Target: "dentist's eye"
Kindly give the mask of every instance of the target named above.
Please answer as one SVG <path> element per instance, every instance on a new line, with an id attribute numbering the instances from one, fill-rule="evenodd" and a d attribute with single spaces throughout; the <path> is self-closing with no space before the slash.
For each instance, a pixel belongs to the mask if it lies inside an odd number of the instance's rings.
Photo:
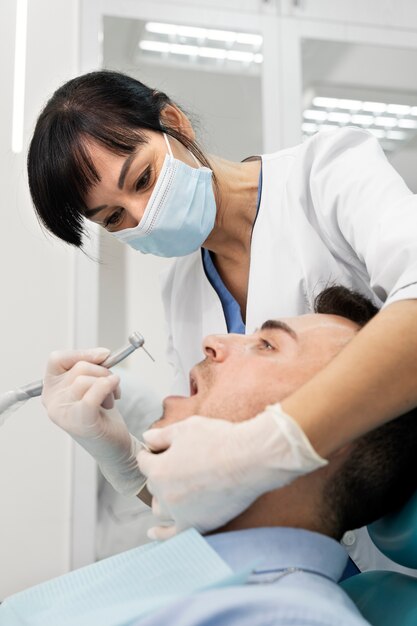
<path id="1" fill-rule="evenodd" d="M 135 190 L 138 191 L 145 189 L 149 184 L 151 179 L 151 175 L 152 171 L 150 166 L 148 166 L 138 179 L 135 186 Z"/>
<path id="2" fill-rule="evenodd" d="M 107 228 L 109 228 L 117 226 L 121 221 L 123 216 L 124 210 L 123 208 L 119 208 L 114 212 L 105 220 L 104 225 Z"/>

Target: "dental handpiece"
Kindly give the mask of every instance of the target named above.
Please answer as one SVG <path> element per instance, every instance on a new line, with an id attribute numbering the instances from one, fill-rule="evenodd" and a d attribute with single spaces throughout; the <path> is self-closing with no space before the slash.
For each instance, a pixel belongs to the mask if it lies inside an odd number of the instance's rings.
<path id="1" fill-rule="evenodd" d="M 26 401 L 30 398 L 40 396 L 43 389 L 43 381 L 41 380 L 22 386 L 17 389 L 7 392 L 0 396 L 0 415 L 13 406 Z M 108 369 L 118 364 L 138 348 L 142 348 L 150 358 L 154 361 L 153 357 L 150 354 L 144 347 L 145 339 L 140 333 L 135 331 L 128 338 L 128 344 L 110 354 L 101 364 Z"/>

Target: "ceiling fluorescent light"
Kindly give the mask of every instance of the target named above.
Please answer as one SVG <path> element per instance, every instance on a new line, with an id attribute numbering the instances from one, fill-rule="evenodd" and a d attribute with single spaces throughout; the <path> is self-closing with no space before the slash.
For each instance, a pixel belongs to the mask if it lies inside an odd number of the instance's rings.
<path id="1" fill-rule="evenodd" d="M 217 48 L 203 47 L 199 48 L 198 49 L 198 55 L 201 57 L 219 59 L 225 59 L 227 54 L 226 50 Z"/>
<path id="2" fill-rule="evenodd" d="M 408 115 L 411 111 L 411 107 L 407 105 L 391 104 L 390 103 L 387 107 L 386 112 L 390 114 L 402 116 Z"/>
<path id="3" fill-rule="evenodd" d="M 203 39 L 207 38 L 207 29 L 198 27 L 182 26 L 176 26 L 176 34 L 181 37 Z"/>
<path id="4" fill-rule="evenodd" d="M 374 113 L 381 113 L 386 111 L 386 105 L 385 103 L 375 102 L 364 102 L 362 107 L 364 111 L 368 111 Z"/>
<path id="5" fill-rule="evenodd" d="M 216 29 L 209 29 L 191 26 L 170 24 L 155 22 L 147 22 L 144 29 L 148 32 L 163 35 L 167 35 L 201 39 L 206 39 L 216 41 L 221 41 L 229 43 L 235 43 L 260 47 L 263 41 L 262 36 L 254 33 L 245 33 Z"/>
<path id="6" fill-rule="evenodd" d="M 170 52 L 171 44 L 164 42 L 152 41 L 144 40 L 139 42 L 139 48 L 146 51 L 159 52 L 164 53 Z"/>
<path id="7" fill-rule="evenodd" d="M 407 138 L 407 134 L 403 131 L 394 130 L 390 130 L 386 132 L 386 138 L 398 141 L 403 141 Z"/>
<path id="8" fill-rule="evenodd" d="M 303 115 L 305 119 L 310 120 L 314 120 L 323 121 L 327 119 L 327 113 L 324 111 L 317 110 L 311 109 L 307 109 L 309 110 L 304 111 Z"/>
<path id="9" fill-rule="evenodd" d="M 380 126 L 387 127 L 391 128 L 397 125 L 397 119 L 392 117 L 380 116 L 375 118 L 375 125 Z"/>
<path id="10" fill-rule="evenodd" d="M 386 135 L 385 132 L 385 131 L 379 129 L 371 128 L 367 130 L 371 133 L 376 137 L 379 139 L 384 139 Z"/>
<path id="11" fill-rule="evenodd" d="M 151 22 L 147 22 L 145 25 L 145 29 L 150 32 L 157 34 L 164 34 L 171 35 L 175 34 L 177 30 L 177 26 L 172 24 L 159 23 Z"/>
<path id="12" fill-rule="evenodd" d="M 148 32 L 166 36 L 166 40 L 153 40 L 152 37 L 139 41 L 138 46 L 141 50 L 154 53 L 190 56 L 194 57 L 194 63 L 197 58 L 245 64 L 259 64 L 263 62 L 263 55 L 258 51 L 262 41 L 262 36 L 249 33 L 240 33 L 231 31 L 167 24 L 156 22 L 147 22 L 145 28 Z M 237 43 L 241 45 L 251 45 L 253 50 L 237 49 L 233 46 Z M 225 47 L 204 45 L 210 41 L 224 42 Z"/>
<path id="13" fill-rule="evenodd" d="M 342 124 L 346 124 L 350 122 L 352 116 L 348 113 L 340 112 L 329 112 L 327 117 L 328 121 Z"/>
<path id="14" fill-rule="evenodd" d="M 417 129 L 417 120 L 415 120 L 407 118 L 403 118 L 398 121 L 398 125 L 400 128 L 409 129 Z"/>
<path id="15" fill-rule="evenodd" d="M 230 42 L 234 42 L 236 39 L 237 33 L 230 31 L 216 30 L 206 29 L 206 38 L 210 40 L 219 41 Z"/>
<path id="16" fill-rule="evenodd" d="M 200 49 L 196 46 L 185 45 L 179 44 L 170 44 L 169 52 L 173 54 L 179 55 L 192 56 L 196 56 L 200 53 L 199 52 Z"/>
<path id="17" fill-rule="evenodd" d="M 374 118 L 372 115 L 368 115 L 358 113 L 351 116 L 351 123 L 356 125 L 360 125 L 367 126 L 372 125 L 374 122 Z"/>
<path id="18" fill-rule="evenodd" d="M 227 59 L 233 61 L 238 61 L 246 63 L 250 63 L 254 61 L 254 56 L 255 56 L 252 52 L 248 52 L 235 50 L 232 50 L 227 52 Z"/>
<path id="19" fill-rule="evenodd" d="M 258 47 L 262 45 L 263 41 L 263 37 L 260 35 L 248 33 L 236 33 L 236 42 L 240 44 L 244 44 L 251 45 Z"/>
<path id="20" fill-rule="evenodd" d="M 406 95 L 399 96 L 400 103 L 396 103 L 392 95 L 384 102 L 378 102 L 376 97 L 366 100 L 366 96 L 361 99 L 361 93 L 359 88 L 351 91 L 357 98 L 343 98 L 342 88 L 332 90 L 331 86 L 326 95 L 314 95 L 313 91 L 306 92 L 306 108 L 303 113 L 302 130 L 305 137 L 309 137 L 316 132 L 327 129 L 354 125 L 367 130 L 380 140 L 382 148 L 387 152 L 397 150 L 400 144 L 417 136 L 417 106 L 404 103 Z M 411 94 L 407 97 L 415 103 L 415 96 Z M 381 95 L 381 100 L 387 96 Z M 311 104 L 307 105 L 310 99 Z"/>
<path id="21" fill-rule="evenodd" d="M 184 44 L 178 44 L 165 42 L 161 42 L 145 40 L 140 42 L 139 46 L 142 50 L 154 52 L 176 54 L 176 55 L 195 56 L 206 58 L 236 61 L 248 63 L 254 62 L 258 63 L 262 61 L 262 55 L 255 55 L 251 52 L 232 50 L 228 51 L 220 48 L 204 47 L 192 46 Z"/>
<path id="22" fill-rule="evenodd" d="M 315 97 L 312 102 L 313 106 L 319 107 L 322 108 L 328 108 L 333 109 L 337 100 L 336 98 L 320 97 Z"/>
<path id="23" fill-rule="evenodd" d="M 353 111 L 356 111 L 362 108 L 362 101 L 358 100 L 346 99 L 338 99 L 335 104 L 335 108 L 345 109 Z"/>
<path id="24" fill-rule="evenodd" d="M 309 122 L 304 122 L 302 125 L 302 131 L 308 133 L 315 133 L 318 129 L 317 125 L 313 123 Z"/>

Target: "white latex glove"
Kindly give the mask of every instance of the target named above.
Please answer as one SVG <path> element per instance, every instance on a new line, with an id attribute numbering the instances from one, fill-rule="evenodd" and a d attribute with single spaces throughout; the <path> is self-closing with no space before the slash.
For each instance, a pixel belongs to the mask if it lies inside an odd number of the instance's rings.
<path id="1" fill-rule="evenodd" d="M 165 539 L 191 526 L 203 533 L 220 527 L 241 513 L 262 494 L 285 485 L 299 476 L 324 466 L 328 463 L 316 453 L 303 431 L 291 417 L 282 411 L 281 405 L 268 406 L 265 411 L 254 418 L 240 423 L 195 416 L 173 425 L 148 431 L 142 435 L 144 440 L 153 451 L 167 450 L 156 455 L 142 450 L 138 456 L 138 464 L 143 474 L 148 477 L 147 488 L 153 495 L 152 510 L 161 522 L 161 526 L 152 528 L 147 535 L 153 539 Z"/>
<path id="2" fill-rule="evenodd" d="M 109 354 L 109 350 L 101 348 L 84 351 L 75 351 L 55 352 L 50 355 L 43 383 L 42 401 L 52 421 L 67 432 L 89 453 L 97 460 L 101 472 L 117 491 L 125 495 L 136 495 L 144 485 L 145 480 L 139 471 L 136 458 L 141 445 L 129 432 L 121 415 L 114 407 L 114 398 L 119 396 L 119 378 L 106 368 L 99 365 Z"/>

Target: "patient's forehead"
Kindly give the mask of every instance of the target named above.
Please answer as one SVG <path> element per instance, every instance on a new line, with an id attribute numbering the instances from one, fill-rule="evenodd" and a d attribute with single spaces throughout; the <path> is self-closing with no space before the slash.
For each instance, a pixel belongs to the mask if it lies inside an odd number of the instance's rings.
<path id="1" fill-rule="evenodd" d="M 320 333 L 333 334 L 352 334 L 358 331 L 359 327 L 356 323 L 346 318 L 337 315 L 323 314 L 307 314 L 299 316 L 286 318 L 280 318 L 280 321 L 285 323 L 299 335 L 304 336 Z"/>

